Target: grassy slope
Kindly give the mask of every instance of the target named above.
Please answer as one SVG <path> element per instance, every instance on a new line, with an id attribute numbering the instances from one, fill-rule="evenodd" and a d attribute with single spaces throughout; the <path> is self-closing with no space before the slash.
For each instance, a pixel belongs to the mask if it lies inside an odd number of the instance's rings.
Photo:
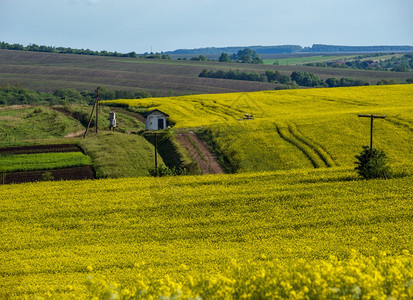
<path id="1" fill-rule="evenodd" d="M 145 176 L 149 175 L 149 169 L 154 168 L 154 147 L 141 136 L 122 133 L 112 133 L 103 131 L 109 126 L 108 118 L 110 107 L 101 107 L 99 120 L 100 132 L 98 136 L 94 133 L 96 128 L 91 128 L 86 139 L 78 138 L 62 138 L 67 134 L 73 132 L 81 132 L 85 129 L 78 121 L 69 116 L 48 107 L 40 106 L 33 107 L 5 107 L 0 110 L 0 147 L 19 145 L 70 143 L 79 144 L 92 159 L 94 168 L 98 177 L 126 177 Z M 117 130 L 125 132 L 142 130 L 143 124 L 131 116 L 121 113 L 117 113 Z M 88 117 L 92 108 L 88 106 L 70 106 L 69 111 L 80 112 Z M 40 168 L 45 166 L 47 160 L 56 159 L 55 154 L 46 154 L 43 161 L 37 166 L 31 166 L 30 168 Z M 69 162 L 65 159 L 59 163 L 59 167 L 66 166 Z M 76 159 L 69 164 L 78 164 L 82 159 Z M 33 161 L 35 156 L 30 156 L 29 160 Z M 163 164 L 162 160 L 159 156 L 159 164 Z"/>
<path id="2" fill-rule="evenodd" d="M 29 88 L 44 91 L 53 91 L 59 88 L 75 88 L 79 90 L 94 90 L 98 85 L 113 89 L 124 89 L 132 91 L 141 90 L 147 91 L 156 96 L 214 93 L 241 92 L 275 89 L 275 84 L 221 79 L 199 78 L 199 74 L 204 68 L 211 69 L 238 69 L 250 72 L 255 71 L 261 74 L 269 69 L 277 70 L 286 75 L 290 75 L 292 71 L 301 71 L 312 72 L 324 79 L 331 77 L 346 77 L 363 79 L 373 84 L 382 79 L 393 79 L 399 82 L 404 82 L 408 78 L 412 77 L 411 73 L 385 72 L 378 71 L 348 70 L 299 66 L 286 66 L 252 65 L 230 63 L 183 61 L 165 61 L 145 59 L 138 59 L 88 56 L 0 50 L 0 84 L 11 83 L 20 83 Z"/>
<path id="3" fill-rule="evenodd" d="M 29 143 L 36 143 L 37 140 L 62 137 L 71 132 L 75 132 L 81 130 L 82 128 L 81 124 L 77 121 L 58 112 L 48 107 L 24 107 L 20 108 L 16 107 L 2 107 L 0 110 L 0 147 L 20 144 L 26 141 Z"/>
<path id="4" fill-rule="evenodd" d="M 109 113 L 115 110 L 116 114 L 117 128 L 115 129 L 119 132 L 128 133 L 132 131 L 137 132 L 144 129 L 144 124 L 136 119 L 132 114 L 130 115 L 126 112 L 118 108 L 113 108 L 103 105 L 99 105 L 99 130 L 109 130 Z M 92 111 L 93 106 L 82 105 L 78 105 L 74 104 L 66 107 L 60 106 L 56 106 L 57 109 L 73 117 L 82 117 L 82 124 L 86 127 L 88 123 L 90 115 Z M 92 116 L 91 131 L 95 131 L 95 118 L 96 110 Z"/>
<path id="5" fill-rule="evenodd" d="M 354 166 L 354 155 L 361 151 L 361 146 L 369 143 L 370 121 L 356 116 L 360 113 L 386 114 L 386 120 L 375 120 L 374 145 L 387 153 L 392 164 L 413 165 L 413 99 L 413 85 L 399 85 L 397 86 L 385 86 L 300 90 L 256 92 L 252 93 L 209 95 L 196 95 L 181 97 L 139 99 L 135 100 L 120 100 L 119 102 L 140 106 L 150 104 L 168 114 L 178 128 L 204 126 L 215 139 L 223 153 L 241 171 L 258 171 L 314 167 L 311 158 L 317 160 L 318 167 L 335 166 Z M 254 114 L 255 119 L 250 121 L 237 121 L 246 113 Z M 323 165 L 322 160 L 329 162 Z"/>
<path id="6" fill-rule="evenodd" d="M 136 274 L 140 272 L 158 277 L 168 274 L 173 277 L 181 272 L 180 265 L 184 264 L 193 270 L 204 274 L 221 272 L 233 258 L 245 264 L 250 260 L 265 264 L 264 257 L 288 264 L 300 258 L 312 261 L 328 258 L 330 254 L 345 260 L 353 249 L 367 256 L 377 256 L 381 250 L 400 255 L 403 249 L 413 249 L 412 233 L 411 177 L 390 180 L 350 181 L 357 177 L 352 169 L 336 169 L 241 174 L 235 175 L 192 176 L 71 182 L 46 183 L 0 186 L 2 209 L 0 213 L 1 234 L 0 269 L 2 298 L 7 293 L 19 295 L 30 293 L 42 294 L 47 292 L 58 293 L 84 293 L 88 266 L 92 267 L 95 275 L 100 274 L 112 282 L 133 284 Z M 135 263 L 147 262 L 144 267 L 136 268 Z"/>
<path id="7" fill-rule="evenodd" d="M 79 140 L 78 144 L 84 149 L 85 153 L 91 157 L 97 178 L 102 178 L 106 177 L 113 178 L 126 177 L 149 176 L 149 169 L 154 168 L 154 148 L 146 139 L 138 135 L 128 135 L 120 133 L 103 132 L 97 135 L 91 134 L 85 139 Z M 163 164 L 162 158 L 158 155 L 158 165 Z"/>

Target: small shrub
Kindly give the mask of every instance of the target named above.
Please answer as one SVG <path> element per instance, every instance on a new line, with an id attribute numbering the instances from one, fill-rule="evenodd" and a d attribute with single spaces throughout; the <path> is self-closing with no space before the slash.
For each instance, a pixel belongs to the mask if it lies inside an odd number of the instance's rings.
<path id="1" fill-rule="evenodd" d="M 41 177 L 41 181 L 53 181 L 55 179 L 53 175 L 50 171 L 47 171 L 43 173 Z"/>
<path id="2" fill-rule="evenodd" d="M 387 157 L 383 150 L 376 149 L 372 149 L 368 146 L 363 146 L 363 150 L 360 155 L 354 156 L 359 160 L 356 162 L 357 166 L 355 168 L 359 174 L 361 176 L 366 179 L 381 178 L 387 178 L 391 177 L 391 170 L 387 163 Z"/>
<path id="3" fill-rule="evenodd" d="M 150 175 L 155 177 L 172 176 L 185 175 L 189 175 L 191 174 L 190 170 L 184 167 L 176 167 L 168 168 L 167 166 L 161 165 L 160 167 L 159 165 L 156 171 L 155 168 L 150 169 L 149 171 Z"/>

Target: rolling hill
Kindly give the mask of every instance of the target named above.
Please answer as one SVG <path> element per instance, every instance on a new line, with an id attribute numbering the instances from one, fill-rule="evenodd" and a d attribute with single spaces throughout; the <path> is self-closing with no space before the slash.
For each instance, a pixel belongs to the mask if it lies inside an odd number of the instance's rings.
<path id="1" fill-rule="evenodd" d="M 317 168 L 337 166 L 354 166 L 354 156 L 360 152 L 362 146 L 369 143 L 370 122 L 356 116 L 361 113 L 370 113 L 386 115 L 386 119 L 375 121 L 374 145 L 387 153 L 392 164 L 412 164 L 413 160 L 413 97 L 413 85 L 395 85 L 393 86 L 379 86 L 273 91 L 211 95 L 196 95 L 177 97 L 153 98 L 130 100 L 116 100 L 111 102 L 158 109 L 168 114 L 176 129 L 192 128 L 201 128 L 200 132 L 209 142 L 221 158 L 221 163 L 231 172 L 265 171 L 285 169 Z M 243 120 L 245 114 L 254 115 L 254 120 Z"/>
<path id="2" fill-rule="evenodd" d="M 271 65 L 257 65 L 233 63 L 221 63 L 214 61 L 166 60 L 96 56 L 5 50 L 0 50 L 0 85 L 18 83 L 28 88 L 38 91 L 52 92 L 59 88 L 74 88 L 80 91 L 93 91 L 98 85 L 114 90 L 143 91 L 148 92 L 155 96 L 163 96 L 258 91 L 275 89 L 277 85 L 273 83 L 231 80 L 227 79 L 199 78 L 198 76 L 203 69 L 220 69 L 224 70 L 235 69 L 262 74 L 267 70 L 277 70 L 288 77 L 293 71 L 302 71 L 314 73 L 324 80 L 331 77 L 361 79 L 375 85 L 381 79 L 392 79 L 403 84 L 412 74 L 408 72 L 394 72 L 355 70 L 288 65 L 277 66 Z"/>
<path id="3" fill-rule="evenodd" d="M 412 296 L 412 208 L 411 203 L 413 154 L 413 85 L 402 85 L 231 93 L 110 101 L 144 109 L 157 108 L 169 114 L 176 132 L 196 131 L 210 142 L 228 170 L 237 174 L 124 178 L 81 181 L 45 182 L 0 186 L 2 209 L 0 213 L 1 238 L 0 297 L 5 298 L 123 298 L 242 298 L 328 298 L 392 297 L 407 299 Z M 121 165 L 133 166 L 153 159 L 151 145 L 140 136 L 106 132 L 89 137 L 81 143 L 95 162 L 94 154 L 100 154 L 109 170 Z M 377 147 L 386 151 L 392 167 L 396 168 L 396 178 L 385 180 L 361 180 L 354 169 L 354 157 L 369 140 L 369 121 L 356 116 L 360 113 L 386 114 L 386 119 L 375 121 L 374 141 Z M 141 157 L 132 151 L 139 146 L 144 152 Z M 133 162 L 124 157 L 132 152 Z M 244 118 L 247 113 L 254 118 Z"/>

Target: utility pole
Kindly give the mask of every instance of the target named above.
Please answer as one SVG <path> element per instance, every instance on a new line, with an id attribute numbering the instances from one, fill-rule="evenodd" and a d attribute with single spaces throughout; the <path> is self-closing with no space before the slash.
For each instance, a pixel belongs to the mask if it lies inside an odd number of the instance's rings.
<path id="1" fill-rule="evenodd" d="M 157 132 L 155 131 L 154 135 L 155 133 L 155 171 L 157 177 L 158 175 L 158 168 L 157 153 L 157 147 L 158 149 L 157 140 Z"/>
<path id="2" fill-rule="evenodd" d="M 98 115 L 99 95 L 99 91 L 100 87 L 97 87 L 96 93 L 97 93 L 95 101 L 93 106 L 92 111 L 90 115 L 87 127 L 84 134 L 83 138 L 85 138 L 90 127 L 93 115 L 96 106 L 96 133 L 98 133 Z"/>
<path id="3" fill-rule="evenodd" d="M 359 114 L 358 117 L 367 117 L 371 119 L 370 138 L 370 152 L 372 152 L 373 148 L 373 120 L 376 118 L 383 119 L 386 117 L 384 116 L 380 116 L 371 114 L 369 115 Z"/>
<path id="4" fill-rule="evenodd" d="M 96 104 L 96 133 L 98 133 L 98 120 L 99 104 L 99 91 L 100 87 L 97 87 L 96 92 L 96 102 L 95 100 Z"/>

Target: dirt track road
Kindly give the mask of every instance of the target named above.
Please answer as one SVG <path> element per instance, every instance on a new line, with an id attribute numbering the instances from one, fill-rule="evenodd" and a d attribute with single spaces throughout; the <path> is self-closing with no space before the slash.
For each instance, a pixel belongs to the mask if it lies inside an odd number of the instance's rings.
<path id="1" fill-rule="evenodd" d="M 201 169 L 203 174 L 217 174 L 224 173 L 223 169 L 218 163 L 216 158 L 209 149 L 207 144 L 199 138 L 196 134 L 192 132 L 182 133 L 175 135 L 177 140 L 182 146 L 186 148 L 199 165 Z"/>

